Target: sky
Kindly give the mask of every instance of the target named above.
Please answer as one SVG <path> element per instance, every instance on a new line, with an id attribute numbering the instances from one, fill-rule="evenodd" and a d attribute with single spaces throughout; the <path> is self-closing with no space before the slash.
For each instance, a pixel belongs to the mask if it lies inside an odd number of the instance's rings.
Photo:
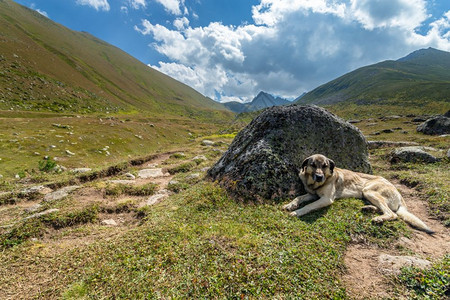
<path id="1" fill-rule="evenodd" d="M 450 52 L 450 0 L 191 0 L 14 0 L 73 30 L 85 31 L 123 50 L 148 65 L 192 87 L 201 93 L 219 102 L 237 101 L 250 102 L 261 90 L 285 98 L 293 99 L 310 90 L 357 68 L 389 59 L 398 59 L 418 49 L 431 47 Z"/>

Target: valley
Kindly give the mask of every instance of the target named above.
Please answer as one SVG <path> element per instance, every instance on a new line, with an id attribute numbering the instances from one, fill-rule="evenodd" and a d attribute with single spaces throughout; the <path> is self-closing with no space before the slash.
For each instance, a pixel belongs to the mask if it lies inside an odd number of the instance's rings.
<path id="1" fill-rule="evenodd" d="M 73 31 L 9 0 L 0 1 L 0 299 L 136 299 L 187 298 L 276 299 L 292 298 L 311 299 L 443 299 L 449 295 L 450 269 L 450 182 L 449 135 L 427 135 L 417 132 L 417 126 L 430 117 L 450 111 L 450 53 L 430 48 L 419 50 L 399 60 L 382 62 L 355 70 L 325 84 L 294 100 L 295 104 L 317 104 L 357 127 L 368 141 L 369 160 L 374 173 L 392 181 L 402 194 L 409 208 L 437 232 L 432 236 L 416 231 L 400 220 L 378 224 L 370 222 L 376 212 L 363 212 L 364 200 L 344 199 L 302 218 L 291 218 L 281 207 L 291 199 L 239 202 L 226 190 L 207 176 L 207 172 L 226 152 L 236 135 L 267 107 L 292 103 L 261 91 L 251 103 L 218 103 L 184 84 L 146 65 L 119 49 L 85 32 Z M 436 158 L 432 164 L 420 161 L 391 163 L 393 151 L 401 145 L 420 146 Z M 379 262 L 384 255 L 425 259 L 428 268 L 405 267 L 400 270 Z"/>

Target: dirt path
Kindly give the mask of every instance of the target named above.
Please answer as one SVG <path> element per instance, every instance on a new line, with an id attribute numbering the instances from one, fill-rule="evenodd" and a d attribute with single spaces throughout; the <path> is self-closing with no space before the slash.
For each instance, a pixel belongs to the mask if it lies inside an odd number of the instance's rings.
<path id="1" fill-rule="evenodd" d="M 408 210 L 420 218 L 431 228 L 437 232 L 433 236 L 420 231 L 414 230 L 411 238 L 401 237 L 395 245 L 388 249 L 381 249 L 375 246 L 358 243 L 353 243 L 348 246 L 344 260 L 345 265 L 347 269 L 346 273 L 343 277 L 343 281 L 347 289 L 348 294 L 351 299 L 373 299 L 390 298 L 394 297 L 393 285 L 389 283 L 393 280 L 388 275 L 380 269 L 379 256 L 383 254 L 396 255 L 405 255 L 405 251 L 401 254 L 399 248 L 410 250 L 413 253 L 408 255 L 433 261 L 443 257 L 446 253 L 450 253 L 450 230 L 428 214 L 426 204 L 418 197 L 418 193 L 414 190 L 400 184 L 394 183 L 403 196 L 408 206 Z M 407 299 L 405 295 L 404 298 L 398 299 Z"/>

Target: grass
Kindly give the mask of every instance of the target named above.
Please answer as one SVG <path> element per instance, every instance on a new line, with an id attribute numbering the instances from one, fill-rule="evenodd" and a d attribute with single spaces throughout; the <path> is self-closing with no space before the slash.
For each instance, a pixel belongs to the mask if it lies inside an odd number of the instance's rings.
<path id="1" fill-rule="evenodd" d="M 89 248 L 74 255 L 94 255 L 83 276 L 62 293 L 74 299 L 80 296 L 80 292 L 95 298 L 135 298 L 148 297 L 189 298 L 294 297 L 317 298 L 345 298 L 345 291 L 339 281 L 342 267 L 342 256 L 352 232 L 365 232 L 370 225 L 370 218 L 360 213 L 361 201 L 353 200 L 340 202 L 326 212 L 315 213 L 302 220 L 289 217 L 276 206 L 270 205 L 255 206 L 238 204 L 228 197 L 222 189 L 212 183 L 203 182 L 187 190 L 166 205 L 161 205 L 148 213 L 146 224 L 114 241 L 114 247 L 100 244 L 101 253 L 90 253 Z M 403 228 L 400 222 L 394 222 L 384 227 L 375 227 L 376 234 L 372 232 L 367 234 L 386 237 Z M 125 281 L 133 284 L 123 285 Z"/>
<path id="2" fill-rule="evenodd" d="M 176 170 L 174 178 L 179 184 L 168 185 L 168 189 L 176 193 L 157 205 L 139 208 L 135 195 L 145 196 L 153 187 L 133 187 L 138 191 L 129 192 L 130 186 L 106 184 L 101 180 L 105 176 L 117 176 L 136 169 L 148 159 L 143 158 L 135 159 L 119 166 L 112 165 L 85 175 L 85 180 L 96 180 L 88 187 L 104 189 L 106 196 L 99 204 L 80 202 L 75 196 L 44 208 L 61 208 L 59 213 L 27 223 L 20 223 L 11 228 L 15 233 L 7 235 L 2 231 L 2 238 L 8 237 L 0 254 L 0 286 L 5 287 L 0 296 L 13 295 L 13 287 L 25 286 L 20 295 L 24 297 L 77 299 L 85 298 L 259 298 L 346 299 L 347 295 L 341 277 L 345 269 L 343 259 L 347 246 L 354 238 L 367 244 L 389 249 L 400 236 L 410 236 L 411 230 L 401 219 L 380 225 L 370 223 L 374 213 L 362 213 L 363 201 L 354 199 L 338 200 L 330 207 L 299 218 L 292 218 L 276 204 L 261 205 L 237 203 L 218 185 L 198 179 L 189 179 L 190 174 L 216 161 L 222 155 L 213 148 L 200 145 L 203 139 L 211 139 L 224 150 L 234 135 L 219 133 L 192 138 L 184 149 L 177 148 L 162 165 Z M 374 172 L 385 177 L 419 182 L 415 187 L 427 201 L 434 198 L 428 191 L 434 190 L 442 201 L 441 211 L 448 214 L 448 182 L 447 160 L 434 164 L 390 165 L 387 161 L 388 149 L 370 150 Z M 365 121 L 357 124 L 367 136 L 373 131 L 397 127 L 410 133 L 405 134 L 398 130 L 368 138 L 414 141 L 444 150 L 447 142 L 441 137 L 429 137 L 416 133 L 408 118 L 386 120 Z M 400 290 L 411 287 L 411 292 L 423 297 L 413 280 L 423 275 L 431 290 L 438 296 L 444 291 L 448 262 L 444 259 L 436 263 L 437 273 L 419 273 L 415 269 L 396 281 Z M 101 227 L 95 219 L 106 214 L 108 219 L 118 214 L 140 219 L 133 226 Z M 201 153 L 209 160 L 196 162 L 191 159 Z M 70 175 L 62 173 L 63 182 L 71 182 Z M 4 188 L 16 186 L 17 182 L 4 182 Z M 40 279 L 33 278 L 31 274 L 40 274 Z M 44 284 L 51 277 L 52 285 Z"/>
<path id="3" fill-rule="evenodd" d="M 450 256 L 447 254 L 441 262 L 434 264 L 429 270 L 422 270 L 412 267 L 404 268 L 398 278 L 399 282 L 407 287 L 412 292 L 411 299 L 444 299 L 450 297 Z"/>

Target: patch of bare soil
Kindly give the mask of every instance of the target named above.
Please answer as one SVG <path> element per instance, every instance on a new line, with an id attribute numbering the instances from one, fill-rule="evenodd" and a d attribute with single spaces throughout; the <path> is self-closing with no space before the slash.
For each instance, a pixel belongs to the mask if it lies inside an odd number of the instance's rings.
<path id="1" fill-rule="evenodd" d="M 416 191 L 396 182 L 396 186 L 403 196 L 407 204 L 409 211 L 421 219 L 436 233 L 432 235 L 416 230 L 414 230 L 411 238 L 402 237 L 391 248 L 385 249 L 381 249 L 375 246 L 355 243 L 348 246 L 344 260 L 346 268 L 346 272 L 343 277 L 343 282 L 351 299 L 376 299 L 389 298 L 402 299 L 397 293 L 396 295 L 390 277 L 380 269 L 379 258 L 381 254 L 398 255 L 405 255 L 400 252 L 399 248 L 407 249 L 413 253 L 408 255 L 433 261 L 444 256 L 445 254 L 450 253 L 450 230 L 442 225 L 440 222 L 430 216 L 427 211 L 427 205 L 419 197 Z M 407 296 L 403 296 L 403 299 L 407 299 Z"/>

